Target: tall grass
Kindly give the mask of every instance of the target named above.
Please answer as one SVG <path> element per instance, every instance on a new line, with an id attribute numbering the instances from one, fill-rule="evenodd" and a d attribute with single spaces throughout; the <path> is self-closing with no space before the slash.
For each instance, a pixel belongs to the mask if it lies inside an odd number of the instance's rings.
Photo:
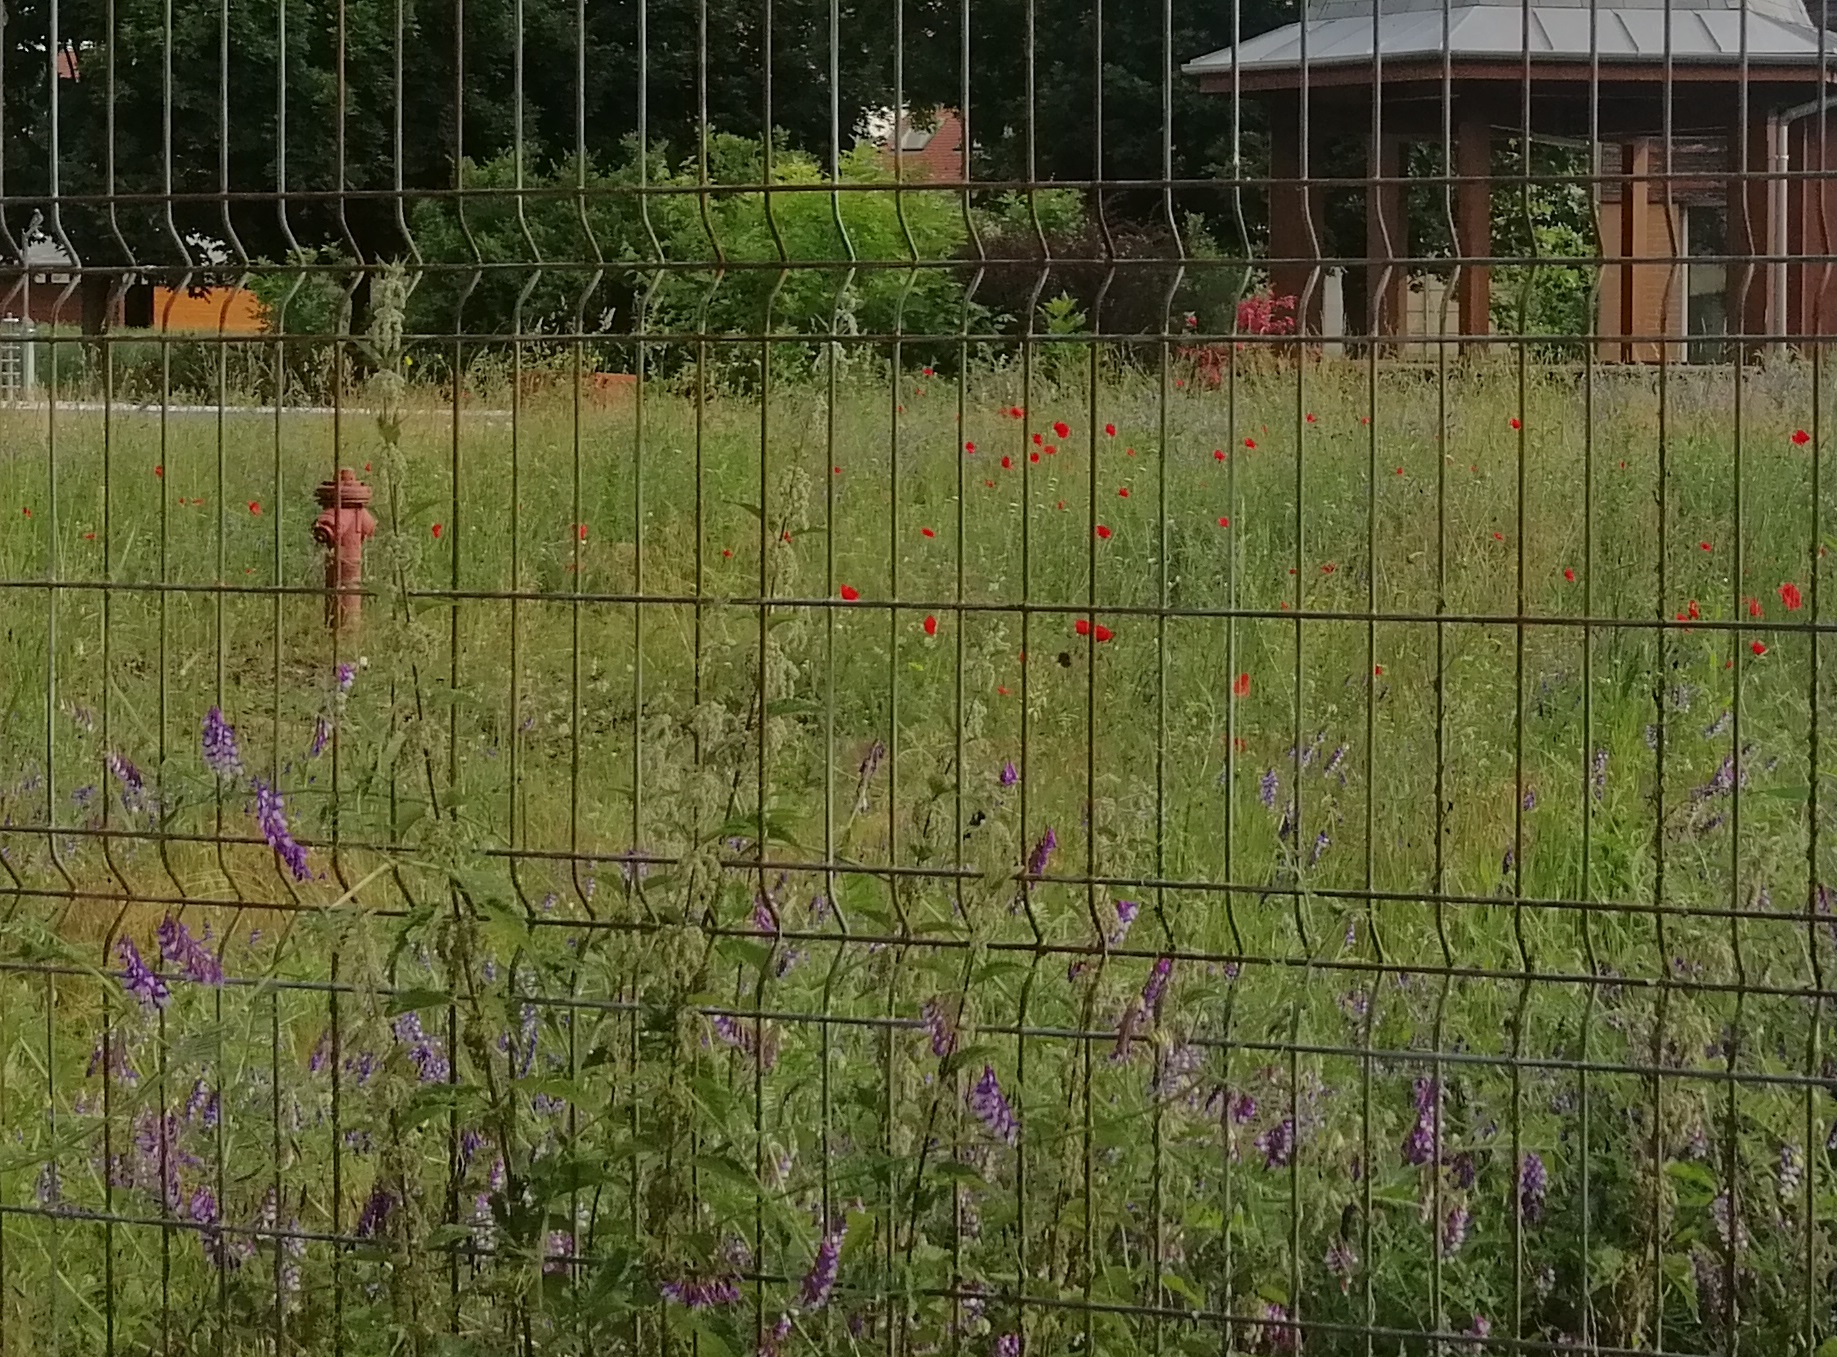
<path id="1" fill-rule="evenodd" d="M 1823 893 L 1832 854 L 1811 735 L 1831 687 L 1814 651 L 1824 528 L 1808 370 L 1687 374 L 1569 373 L 1242 364 L 1216 389 L 1188 371 L 1089 370 L 1069 362 L 774 385 L 767 398 L 647 388 L 636 408 L 525 394 L 503 412 L 377 392 L 332 415 L 0 414 L 7 676 L 1 796 L 8 904 L 4 1198 L 6 1329 L 174 1350 L 568 1350 L 892 1346 L 979 1351 L 1023 1331 L 1029 1350 L 1321 1351 L 1480 1350 L 1478 1335 L 1681 1351 L 1812 1351 L 1829 1331 Z M 326 631 L 310 489 L 345 465 L 378 487 L 364 625 Z M 171 912 L 211 935 L 234 984 L 186 983 L 158 1013 L 121 990 L 121 937 L 153 956 L 153 926 Z M 250 778 L 278 788 L 312 874 L 296 881 L 265 842 Z M 209 708 L 235 725 L 245 776 L 214 777 L 198 746 Z M 837 1292 L 819 1304 L 804 1285 L 822 1235 L 845 1231 Z M 978 1122 L 985 1063 L 1019 1117 L 1015 1148 Z M 673 1285 L 732 1279 L 738 1300 L 690 1307 Z M 215 1121 L 187 1107 L 197 1080 L 222 1097 Z M 1528 1154 L 1546 1166 L 1548 1202 L 1524 1191 Z M 148 1171 L 176 1146 L 178 1186 Z"/>

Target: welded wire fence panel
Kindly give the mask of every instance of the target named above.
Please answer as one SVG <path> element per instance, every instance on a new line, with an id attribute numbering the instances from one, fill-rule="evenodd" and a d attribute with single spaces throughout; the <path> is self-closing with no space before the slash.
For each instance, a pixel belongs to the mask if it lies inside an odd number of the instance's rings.
<path id="1" fill-rule="evenodd" d="M 11 4 L 0 61 L 0 312 L 19 321 L 0 419 L 0 610 L 0 1353 L 1724 1353 L 1831 1354 L 1836 1339 L 1830 800 L 1824 786 L 1825 333 L 1837 329 L 1823 14 L 1790 0 L 1391 5 L 997 0 L 486 0 L 420 7 L 361 0 Z"/>

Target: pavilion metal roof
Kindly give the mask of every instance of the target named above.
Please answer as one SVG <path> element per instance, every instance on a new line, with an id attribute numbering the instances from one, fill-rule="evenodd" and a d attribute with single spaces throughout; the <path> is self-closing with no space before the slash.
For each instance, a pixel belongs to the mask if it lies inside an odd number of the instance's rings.
<path id="1" fill-rule="evenodd" d="M 1441 58 L 1445 50 L 1456 59 L 1523 59 L 1527 49 L 1532 60 L 1589 61 L 1594 54 L 1609 62 L 1662 62 L 1668 53 L 1676 63 L 1737 63 L 1744 57 L 1756 65 L 1816 65 L 1821 49 L 1837 62 L 1837 33 L 1821 33 L 1798 0 L 1549 0 L 1484 2 L 1441 0 L 1376 0 L 1383 8 L 1376 25 L 1377 44 L 1384 60 Z M 1374 46 L 1373 0 L 1315 0 L 1306 7 L 1306 55 L 1309 68 L 1372 63 Z M 1242 73 L 1299 69 L 1302 63 L 1302 23 L 1294 23 L 1242 42 L 1236 49 L 1236 69 Z M 1188 62 L 1183 69 L 1188 75 L 1227 74 L 1233 69 L 1233 49 L 1226 48 Z"/>

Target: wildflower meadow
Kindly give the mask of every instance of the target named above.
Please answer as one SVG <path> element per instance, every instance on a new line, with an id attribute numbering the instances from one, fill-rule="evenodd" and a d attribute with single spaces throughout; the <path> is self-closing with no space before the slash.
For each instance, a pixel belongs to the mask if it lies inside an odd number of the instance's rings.
<path id="1" fill-rule="evenodd" d="M 0 411 L 6 699 L 0 730 L 0 1350 L 87 1353 L 1363 1353 L 1832 1351 L 1834 853 L 1822 768 L 1829 385 L 1810 364 L 1657 371 L 1322 359 L 1262 350 L 1040 344 L 937 370 L 867 345 L 748 387 L 687 363 L 612 404 L 577 397 L 569 363 L 459 399 L 379 339 L 380 370 L 336 411 L 178 413 L 124 404 Z M 312 489 L 347 467 L 375 490 L 361 623 L 328 631 Z"/>

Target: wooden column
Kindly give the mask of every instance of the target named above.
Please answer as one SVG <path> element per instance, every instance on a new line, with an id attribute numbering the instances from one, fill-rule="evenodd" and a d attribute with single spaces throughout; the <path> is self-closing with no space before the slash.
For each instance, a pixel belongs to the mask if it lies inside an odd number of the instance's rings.
<path id="1" fill-rule="evenodd" d="M 1809 177 L 1789 181 L 1788 252 L 1797 260 L 1837 254 L 1837 178 L 1837 117 L 1821 129 L 1818 115 L 1800 119 L 1792 128 L 1790 169 Z M 1787 331 L 1798 338 L 1837 333 L 1837 269 L 1824 262 L 1789 264 Z"/>
<path id="2" fill-rule="evenodd" d="M 1368 316 L 1367 333 L 1375 339 L 1404 333 L 1407 301 L 1409 238 L 1405 188 L 1401 183 L 1381 184 L 1373 182 L 1366 191 L 1366 292 Z M 1385 132 L 1375 139 L 1366 134 L 1368 175 L 1375 179 L 1399 179 L 1403 172 L 1403 137 Z"/>
<path id="3" fill-rule="evenodd" d="M 1455 174 L 1463 180 L 1456 188 L 1456 223 L 1460 255 L 1467 257 L 1485 257 L 1491 254 L 1490 222 L 1491 124 L 1486 106 L 1474 100 L 1464 100 L 1459 108 L 1455 152 Z M 1490 334 L 1490 266 L 1485 264 L 1462 264 L 1459 279 L 1459 329 L 1473 352 L 1485 352 L 1484 338 Z"/>
<path id="4" fill-rule="evenodd" d="M 1728 325 L 1730 335 L 1757 335 L 1769 332 L 1770 273 L 1765 264 L 1752 261 L 1752 256 L 1771 253 L 1773 240 L 1770 186 L 1766 174 L 1770 167 L 1773 120 L 1762 105 L 1750 103 L 1748 122 L 1742 124 L 1738 106 L 1731 120 L 1728 143 L 1727 246 L 1731 259 L 1746 260 L 1729 265 L 1727 303 Z M 1739 176 L 1744 172 L 1755 177 L 1744 179 Z M 1746 145 L 1745 165 L 1741 156 Z"/>
<path id="5" fill-rule="evenodd" d="M 1653 345 L 1636 343 L 1633 336 L 1663 329 L 1657 318 L 1642 307 L 1639 284 L 1646 270 L 1635 266 L 1634 260 L 1650 253 L 1650 204 L 1651 142 L 1638 138 L 1622 145 L 1622 186 L 1620 211 L 1619 328 L 1622 338 L 1619 355 L 1623 363 L 1643 362 Z"/>
<path id="6" fill-rule="evenodd" d="M 1271 170 L 1269 255 L 1272 294 L 1297 298 L 1296 333 L 1319 334 L 1323 285 L 1319 267 L 1324 192 L 1303 182 L 1298 99 L 1272 103 L 1270 113 Z M 1308 177 L 1318 177 L 1318 168 L 1310 157 Z"/>

